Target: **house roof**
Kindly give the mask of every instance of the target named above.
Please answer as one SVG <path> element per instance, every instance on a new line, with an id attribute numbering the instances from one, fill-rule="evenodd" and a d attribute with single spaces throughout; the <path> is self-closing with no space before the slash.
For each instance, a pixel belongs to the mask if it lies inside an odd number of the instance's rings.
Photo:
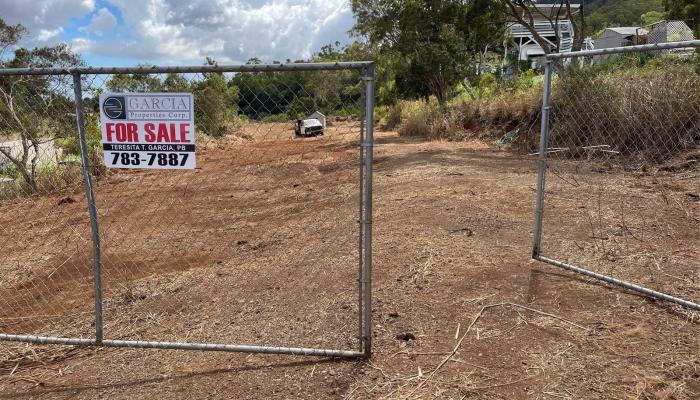
<path id="1" fill-rule="evenodd" d="M 679 20 L 665 20 L 654 23 L 650 26 L 652 26 L 652 30 L 656 30 L 658 28 L 670 28 L 676 30 L 691 30 L 689 26 L 683 21 Z"/>
<path id="2" fill-rule="evenodd" d="M 607 28 L 606 31 L 611 31 L 617 33 L 617 34 L 626 36 L 629 35 L 644 34 L 649 33 L 645 29 L 638 27 L 616 27 L 612 28 Z"/>

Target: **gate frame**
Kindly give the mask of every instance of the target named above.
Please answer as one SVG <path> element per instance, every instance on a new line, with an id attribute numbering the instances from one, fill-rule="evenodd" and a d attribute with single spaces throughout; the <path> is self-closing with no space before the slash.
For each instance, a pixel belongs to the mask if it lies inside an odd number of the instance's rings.
<path id="1" fill-rule="evenodd" d="M 553 64 L 555 60 L 572 59 L 579 57 L 590 57 L 600 55 L 605 55 L 629 53 L 640 53 L 652 51 L 669 50 L 683 48 L 700 48 L 700 40 L 620 47 L 596 50 L 591 50 L 563 53 L 557 53 L 546 55 L 543 102 L 540 137 L 536 199 L 535 222 L 532 253 L 532 258 L 539 261 L 629 290 L 640 293 L 646 296 L 674 303 L 687 308 L 700 311 L 700 304 L 630 282 L 599 273 L 571 264 L 547 257 L 542 255 L 541 244 L 545 183 L 547 164 L 547 149 L 548 145 L 551 101 L 551 86 L 553 71 Z"/>
<path id="2" fill-rule="evenodd" d="M 6 334 L 0 333 L 0 341 L 99 347 L 168 349 L 278 354 L 349 358 L 371 358 L 372 324 L 371 289 L 372 285 L 372 228 L 374 116 L 374 64 L 370 61 L 343 62 L 263 64 L 163 67 L 87 67 L 65 68 L 22 68 L 0 69 L 0 76 L 53 75 L 72 75 L 73 81 L 77 128 L 84 182 L 91 225 L 93 248 L 93 280 L 95 303 L 95 337 L 91 339 L 64 337 Z M 359 350 L 348 350 L 250 345 L 104 339 L 102 315 L 102 279 L 101 244 L 98 217 L 85 137 L 84 111 L 82 104 L 82 75 L 180 73 L 243 72 L 328 71 L 357 70 L 364 85 L 360 100 L 364 105 L 360 112 L 359 165 L 359 250 L 358 254 L 359 264 L 358 280 Z"/>

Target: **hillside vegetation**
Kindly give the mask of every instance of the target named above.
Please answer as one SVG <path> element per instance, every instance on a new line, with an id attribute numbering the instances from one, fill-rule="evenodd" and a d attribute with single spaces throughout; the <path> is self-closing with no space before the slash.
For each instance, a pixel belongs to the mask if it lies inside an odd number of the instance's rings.
<path id="1" fill-rule="evenodd" d="M 594 34 L 607 27 L 616 26 L 639 26 L 649 22 L 641 17 L 648 12 L 664 13 L 664 6 L 662 0 L 594 0 L 587 4 L 588 8 L 586 9 L 589 34 Z"/>
<path id="2" fill-rule="evenodd" d="M 430 138 L 503 138 L 501 144 L 515 144 L 513 148 L 532 152 L 538 131 L 542 86 L 541 68 L 512 54 L 505 54 L 506 22 L 515 18 L 506 1 L 484 0 L 465 2 L 455 0 L 403 2 L 396 0 L 379 3 L 369 0 L 354 0 L 350 3 L 357 20 L 352 32 L 358 40 L 344 47 L 337 43 L 322 47 L 315 55 L 299 62 L 374 60 L 377 114 L 388 128 L 397 128 L 402 135 Z M 247 121 L 278 122 L 291 121 L 319 110 L 331 117 L 359 118 L 362 112 L 363 84 L 357 72 L 337 71 L 322 74 L 290 71 L 257 73 L 177 75 L 131 74 L 114 75 L 85 82 L 84 100 L 91 164 L 97 177 L 103 173 L 96 111 L 97 95 L 102 91 L 184 91 L 194 93 L 198 134 L 210 139 L 239 134 Z M 63 178 L 53 178 L 58 164 L 78 161 L 79 148 L 74 133 L 73 105 L 68 76 L 47 76 L 19 77 L 0 77 L 0 137 L 21 140 L 22 154 L 2 153 L 9 161 L 0 166 L 0 178 L 13 179 L 23 194 L 46 190 L 55 182 L 72 181 L 77 174 L 73 170 Z M 555 100 L 569 98 L 569 92 L 578 93 L 577 103 L 568 100 L 570 112 L 593 118 L 587 128 L 591 142 L 601 142 L 594 137 L 630 126 L 596 124 L 597 111 L 618 121 L 629 119 L 634 124 L 649 116 L 635 107 L 620 108 L 621 100 L 647 89 L 668 95 L 643 98 L 655 122 L 667 119 L 668 111 L 694 106 L 694 102 L 678 103 L 671 101 L 675 92 L 691 100 L 697 77 L 689 60 L 669 60 L 661 56 L 649 61 L 647 56 L 630 61 L 606 63 L 587 71 L 564 70 L 557 65 L 557 75 L 570 80 L 555 79 Z M 695 0 L 594 0 L 586 3 L 587 34 L 608 26 L 637 25 L 662 18 L 682 19 L 698 30 L 698 10 Z M 28 33 L 22 25 L 10 26 L 0 19 L 0 47 L 15 50 L 0 60 L 0 67 L 72 67 L 85 64 L 66 44 L 29 49 L 17 46 Z M 637 139 L 619 137 L 605 144 L 622 150 L 632 142 L 647 151 L 656 146 L 649 126 L 671 136 L 681 127 L 645 123 L 632 130 Z M 65 159 L 48 162 L 32 155 L 46 141 L 54 142 Z M 250 58 L 249 65 L 263 62 L 256 58 Z M 216 65 L 216 61 L 207 57 L 206 65 Z M 596 110 L 585 109 L 596 103 Z"/>
<path id="3" fill-rule="evenodd" d="M 646 158 L 662 161 L 664 156 L 691 146 L 700 138 L 700 103 L 700 78 L 695 64 L 691 59 L 668 56 L 651 59 L 634 55 L 620 58 L 612 62 L 591 68 L 570 67 L 567 76 L 555 78 L 553 84 L 552 112 L 550 142 L 552 146 L 579 149 L 589 146 L 608 146 L 624 155 L 644 154 Z M 515 148 L 528 152 L 536 151 L 539 138 L 542 98 L 542 78 L 530 72 L 513 82 L 500 82 L 494 79 L 483 79 L 478 91 L 485 94 L 475 99 L 464 93 L 442 108 L 436 101 L 403 101 L 386 109 L 382 120 L 387 127 L 397 129 L 401 135 L 453 140 L 472 138 L 494 141 L 501 139 L 501 144 L 514 144 Z"/>

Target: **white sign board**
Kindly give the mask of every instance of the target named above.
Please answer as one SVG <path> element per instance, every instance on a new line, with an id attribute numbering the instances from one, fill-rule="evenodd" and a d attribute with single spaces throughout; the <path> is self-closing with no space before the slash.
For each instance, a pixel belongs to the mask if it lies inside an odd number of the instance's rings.
<path id="1" fill-rule="evenodd" d="M 105 165 L 109 168 L 189 169 L 196 168 L 195 151 L 195 133 L 193 99 L 192 93 L 102 93 L 99 102 L 101 131 Z"/>

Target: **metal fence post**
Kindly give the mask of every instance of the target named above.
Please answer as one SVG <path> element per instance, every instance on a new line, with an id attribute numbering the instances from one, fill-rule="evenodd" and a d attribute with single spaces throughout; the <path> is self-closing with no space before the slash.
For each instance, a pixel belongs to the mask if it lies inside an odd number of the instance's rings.
<path id="1" fill-rule="evenodd" d="M 101 270 L 101 248 L 98 219 L 97 211 L 95 201 L 92 177 L 90 170 L 90 159 L 85 137 L 85 125 L 82 101 L 82 91 L 81 76 L 78 72 L 73 74 L 74 92 L 74 99 L 76 110 L 79 145 L 89 214 L 91 224 L 93 247 L 93 275 L 95 310 L 95 336 L 97 344 L 103 341 L 102 303 Z"/>
<path id="2" fill-rule="evenodd" d="M 552 60 L 547 59 L 545 66 L 544 89 L 539 150 L 539 156 L 536 197 L 536 202 L 535 223 L 532 255 L 534 259 L 540 254 L 541 246 L 544 194 L 545 184 L 545 178 L 547 163 L 547 150 L 549 131 L 549 123 L 551 96 L 551 85 L 553 66 Z"/>
<path id="3" fill-rule="evenodd" d="M 371 278 L 372 270 L 372 215 L 373 153 L 373 120 L 374 98 L 374 65 L 368 65 L 365 76 L 366 120 L 365 138 L 361 145 L 364 155 L 364 187 L 363 192 L 364 212 L 362 217 L 363 241 L 364 249 L 362 253 L 363 263 L 361 280 L 363 316 L 362 350 L 363 356 L 369 358 L 371 354 L 372 328 Z"/>
<path id="4" fill-rule="evenodd" d="M 364 147 L 365 137 L 367 96 L 365 89 L 361 93 L 360 127 L 359 148 L 359 206 L 358 225 L 359 229 L 358 260 L 359 267 L 358 272 L 358 324 L 359 352 L 363 353 L 364 345 L 364 331 L 363 292 L 364 288 L 362 287 L 364 259 L 364 226 L 362 223 L 364 216 L 364 186 L 365 182 L 364 171 Z M 364 81 L 366 74 L 366 69 L 364 68 L 360 71 L 361 75 L 361 81 Z"/>

